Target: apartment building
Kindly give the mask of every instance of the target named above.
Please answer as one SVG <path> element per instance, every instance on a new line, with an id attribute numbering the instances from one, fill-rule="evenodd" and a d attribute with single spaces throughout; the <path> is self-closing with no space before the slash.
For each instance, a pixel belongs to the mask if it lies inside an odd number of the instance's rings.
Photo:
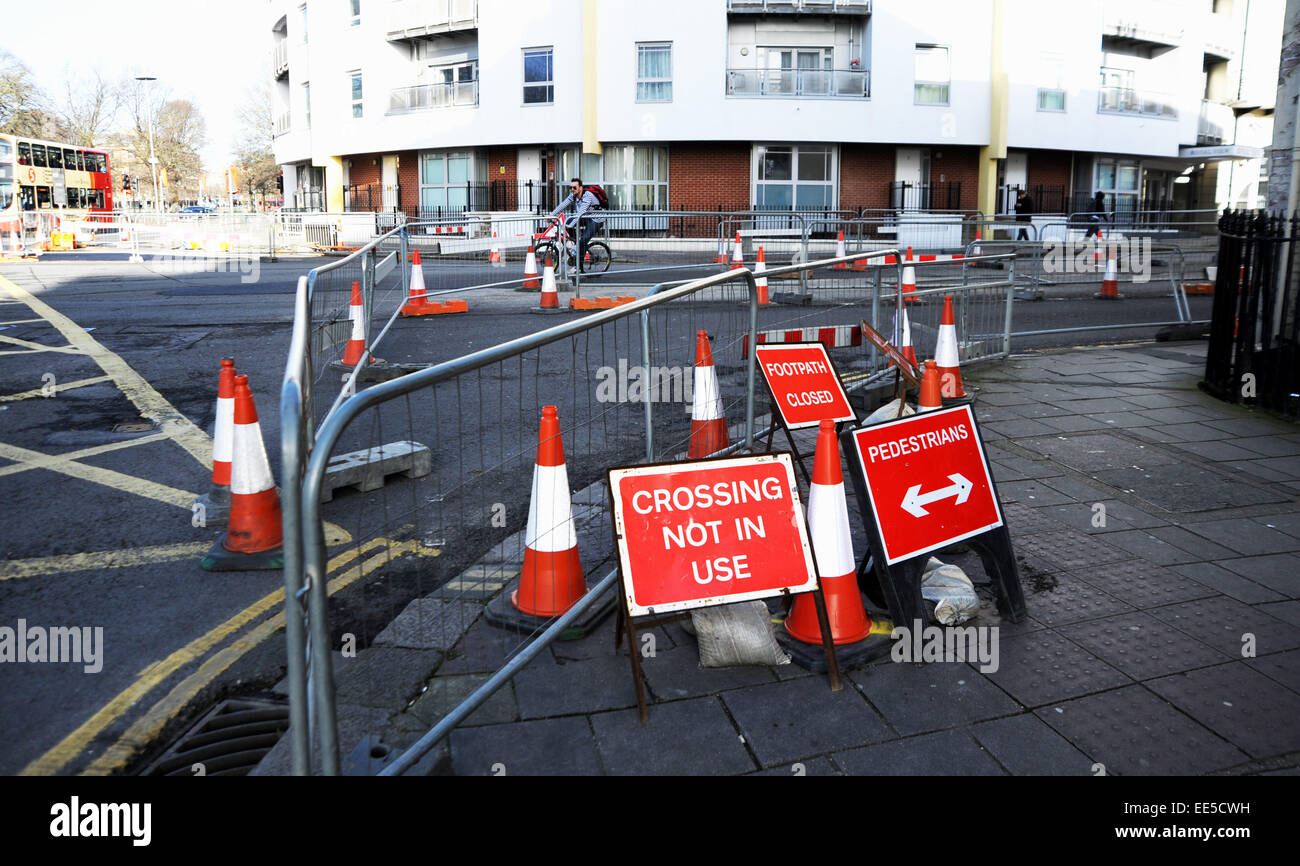
<path id="1" fill-rule="evenodd" d="M 269 0 L 278 162 L 283 165 L 287 205 L 332 210 L 527 210 L 552 204 L 557 186 L 573 175 L 605 185 L 613 207 L 668 209 L 820 208 L 1006 211 L 1017 188 L 1029 188 L 1041 212 L 1087 210 L 1100 192 L 1108 209 L 1217 207 L 1259 196 L 1259 166 L 1269 137 L 1284 0 L 912 0 L 462 0 Z"/>

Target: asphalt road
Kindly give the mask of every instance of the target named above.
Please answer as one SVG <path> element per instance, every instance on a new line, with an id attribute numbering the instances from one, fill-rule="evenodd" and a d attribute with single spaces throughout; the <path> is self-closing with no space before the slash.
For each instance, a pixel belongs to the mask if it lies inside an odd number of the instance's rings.
<path id="1" fill-rule="evenodd" d="M 160 260 L 130 265 L 123 254 L 49 254 L 39 263 L 0 267 L 0 493 L 6 506 L 0 533 L 0 627 L 75 626 L 103 629 L 102 668 L 93 674 L 71 663 L 0 663 L 0 716 L 10 723 L 0 750 L 0 773 L 101 773 L 137 770 L 200 711 L 222 696 L 266 689 L 284 674 L 284 640 L 276 625 L 280 572 L 204 573 L 197 563 L 221 530 L 192 525 L 191 500 L 207 489 L 217 372 L 222 357 L 232 357 L 250 378 L 273 471 L 280 478 L 278 405 L 297 277 L 325 259 L 302 258 L 220 271 Z M 574 488 L 580 488 L 611 464 L 638 458 L 640 407 L 596 405 L 579 385 L 602 366 L 639 362 L 639 333 L 628 323 L 599 345 L 567 341 L 539 353 L 536 376 L 523 381 L 501 366 L 477 372 L 464 389 L 443 388 L 357 422 L 340 448 L 409 437 L 430 443 L 438 471 L 424 481 L 391 483 L 384 494 L 341 495 L 322 512 L 358 543 L 391 537 L 407 507 L 439 501 L 430 525 L 402 528 L 443 554 L 368 582 L 364 573 L 340 597 L 333 627 L 372 636 L 407 599 L 451 576 L 525 519 L 536 425 L 530 406 L 560 403 Z M 531 315 L 535 296 L 490 289 L 469 291 L 470 315 L 398 321 L 377 353 L 391 361 L 434 364 L 570 319 Z M 1162 321 L 1174 317 L 1167 288 L 1141 287 L 1119 304 L 1092 300 L 1096 283 L 1046 288 L 1046 300 L 1015 302 L 1015 330 L 1026 331 L 1120 321 Z M 655 363 L 688 366 L 693 360 L 695 330 L 735 334 L 744 326 L 744 307 L 721 292 L 708 301 L 654 319 Z M 848 286 L 829 303 L 763 309 L 760 328 L 856 323 L 865 310 L 844 304 Z M 643 294 L 650 282 L 716 273 L 709 267 L 620 274 L 618 265 L 610 274 L 585 281 L 582 294 Z M 430 271 L 430 290 L 515 278 L 515 271 L 467 261 Z M 1111 340 L 1151 339 L 1154 328 L 1016 338 L 1013 350 Z M 914 336 L 922 355 L 932 343 L 940 305 L 929 303 L 912 309 Z M 741 383 L 740 347 L 734 341 L 714 347 L 725 390 Z M 673 406 L 656 449 L 666 455 L 688 435 L 686 413 Z M 970 329 L 997 331 L 999 307 L 971 309 Z M 504 502 L 510 526 L 490 530 L 489 509 Z M 480 420 L 508 414 L 519 420 L 509 432 Z M 1209 298 L 1192 298 L 1193 318 L 1209 318 Z M 339 383 L 325 377 L 319 396 L 333 397 Z"/>

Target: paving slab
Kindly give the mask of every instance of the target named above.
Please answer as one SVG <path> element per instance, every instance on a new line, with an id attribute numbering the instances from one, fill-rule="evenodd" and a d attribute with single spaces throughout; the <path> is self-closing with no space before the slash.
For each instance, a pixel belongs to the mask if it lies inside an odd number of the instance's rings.
<path id="1" fill-rule="evenodd" d="M 747 773 L 756 769 L 756 765 L 719 700 L 714 696 L 657 705 L 651 708 L 648 720 L 643 726 L 635 709 L 593 714 L 590 719 L 605 770 L 608 775 L 733 775 Z"/>
<path id="2" fill-rule="evenodd" d="M 1054 631 L 1044 630 L 1001 640 L 999 671 L 987 675 L 993 682 L 1026 707 L 1034 707 L 1129 684 L 1132 680 L 1123 673 Z"/>
<path id="3" fill-rule="evenodd" d="M 1121 598 L 1110 594 L 1076 577 L 1066 574 L 1057 574 L 1053 582 L 1029 582 L 1026 598 L 1026 608 L 1034 618 L 1048 626 L 1056 626 L 1102 618 L 1119 613 L 1131 612 L 1134 608 Z"/>
<path id="4" fill-rule="evenodd" d="M 1005 482 L 997 485 L 998 493 L 1003 503 L 1016 502 L 1038 507 L 1064 504 L 1074 501 L 1069 497 L 1048 486 L 1041 481 L 1033 480 Z"/>
<path id="5" fill-rule="evenodd" d="M 1041 436 L 1055 432 L 1053 428 L 1043 423 L 1031 419 L 1023 418 L 1023 419 L 1003 421 L 982 425 L 981 431 L 990 431 L 1011 439 L 1023 437 Z"/>
<path id="6" fill-rule="evenodd" d="M 1048 725 L 1033 714 L 1022 714 L 979 723 L 967 729 L 977 741 L 1004 767 L 1012 774 L 1018 776 L 1091 776 L 1093 761 L 1077 749 Z"/>
<path id="7" fill-rule="evenodd" d="M 826 757 L 820 757 L 794 762 L 786 766 L 778 766 L 748 774 L 755 776 L 787 777 L 796 776 L 843 776 L 841 770 Z"/>
<path id="8" fill-rule="evenodd" d="M 1198 561 L 1199 557 L 1194 554 L 1175 546 L 1152 534 L 1158 527 L 1148 529 L 1119 531 L 1107 534 L 1106 538 L 1109 543 L 1124 550 L 1131 557 L 1139 557 L 1152 563 L 1167 565 Z"/>
<path id="9" fill-rule="evenodd" d="M 1300 551 L 1300 538 L 1291 535 L 1279 528 L 1271 528 L 1259 519 L 1239 518 L 1227 518 L 1203 523 L 1185 524 L 1185 528 L 1241 555 L 1250 556 L 1265 554 Z"/>
<path id="10" fill-rule="evenodd" d="M 491 678 L 489 674 L 462 674 L 460 675 L 436 676 L 427 683 L 427 690 L 416 699 L 407 713 L 431 728 Z M 489 724 L 502 724 L 516 721 L 520 718 L 514 695 L 513 684 L 508 682 L 494 693 L 461 723 L 465 727 Z"/>
<path id="11" fill-rule="evenodd" d="M 1300 650 L 1292 650 L 1245 660 L 1245 664 L 1252 669 L 1287 687 L 1292 691 L 1300 695 Z"/>
<path id="12" fill-rule="evenodd" d="M 921 664 L 891 662 L 849 672 L 849 677 L 895 730 L 905 736 L 1020 712 L 1022 708 L 975 669 L 964 663 L 943 663 Z"/>
<path id="13" fill-rule="evenodd" d="M 1215 597 L 1152 609 L 1152 615 L 1164 622 L 1222 651 L 1234 658 L 1239 658 L 1246 643 L 1245 635 L 1254 635 L 1256 655 L 1261 655 L 1300 647 L 1300 628 L 1275 618 L 1256 608 L 1223 596 Z"/>
<path id="14" fill-rule="evenodd" d="M 968 733 L 962 730 L 949 730 L 836 753 L 830 757 L 850 776 L 998 776 L 1007 774 L 993 757 Z"/>
<path id="15" fill-rule="evenodd" d="M 601 775 L 602 768 L 590 726 L 585 716 L 529 721 L 510 724 L 457 729 L 450 736 L 452 772 L 458 776 L 570 776 Z"/>
<path id="16" fill-rule="evenodd" d="M 764 665 L 752 665 L 721 668 L 702 668 L 699 663 L 699 653 L 696 647 L 683 647 L 659 652 L 652 657 L 642 657 L 641 666 L 651 691 L 657 700 L 668 701 L 714 693 L 729 689 L 775 682 L 776 678 L 772 667 Z"/>
<path id="17" fill-rule="evenodd" d="M 1257 556 L 1223 560 L 1220 564 L 1225 568 L 1291 598 L 1300 597 L 1300 556 L 1292 554 L 1274 554 L 1266 556 Z"/>
<path id="18" fill-rule="evenodd" d="M 1249 604 L 1255 604 L 1281 600 L 1285 597 L 1274 591 L 1227 569 L 1218 564 L 1206 562 L 1170 566 L 1171 570 L 1204 585 L 1208 588 L 1234 599 Z"/>
<path id="19" fill-rule="evenodd" d="M 418 598 L 411 601 L 401 613 L 385 627 L 375 639 L 374 644 L 421 649 L 449 650 L 456 644 L 483 611 L 483 606 L 470 602 L 446 600 L 435 598 Z"/>
<path id="20" fill-rule="evenodd" d="M 387 709 L 395 711 L 404 707 L 409 700 L 419 694 L 424 684 L 443 660 L 443 653 L 436 651 L 383 646 L 373 646 L 360 652 L 354 660 L 340 671 L 336 679 L 336 693 L 338 702 Z"/>
<path id="21" fill-rule="evenodd" d="M 1202 442 L 1186 442 L 1178 443 L 1175 447 L 1181 451 L 1185 451 L 1202 459 L 1217 462 L 1260 459 L 1261 455 L 1257 453 L 1237 445 L 1230 440 L 1210 440 Z"/>
<path id="22" fill-rule="evenodd" d="M 1163 623 L 1146 613 L 1135 612 L 1109 617 L 1059 629 L 1062 634 L 1135 679 L 1142 680 L 1222 663 L 1231 659 L 1225 654 Z"/>
<path id="23" fill-rule="evenodd" d="M 626 649 L 621 653 L 562 663 L 539 664 L 540 659 L 527 666 L 515 676 L 515 692 L 522 719 L 592 712 L 636 705 L 636 693 Z"/>
<path id="24" fill-rule="evenodd" d="M 1153 527 L 1147 530 L 1148 534 L 1161 540 L 1190 554 L 1198 560 L 1211 560 L 1234 556 L 1234 551 L 1184 527 L 1172 526 Z"/>
<path id="25" fill-rule="evenodd" d="M 1033 438 L 1017 443 L 1022 446 L 1080 472 L 1091 474 L 1108 470 L 1125 469 L 1178 463 L 1177 459 L 1156 446 L 1137 443 L 1111 432 L 1101 433 L 1084 433 Z"/>
<path id="26" fill-rule="evenodd" d="M 1300 626 L 1300 601 L 1294 600 L 1256 605 L 1256 609 L 1269 615 L 1295 626 Z"/>
<path id="27" fill-rule="evenodd" d="M 1282 687 L 1276 682 L 1240 661 L 1172 676 L 1150 682 L 1149 688 L 1239 748 L 1257 759 L 1300 750 L 1300 727 L 1295 722 L 1300 713 L 1300 696 Z"/>
<path id="28" fill-rule="evenodd" d="M 1067 530 L 1059 533 L 1031 536 L 1021 541 L 1017 546 L 1022 552 L 1036 556 L 1061 571 L 1069 571 L 1132 559 L 1133 555 L 1109 543 L 1119 533 L 1107 536 L 1105 540 L 1082 533 Z"/>

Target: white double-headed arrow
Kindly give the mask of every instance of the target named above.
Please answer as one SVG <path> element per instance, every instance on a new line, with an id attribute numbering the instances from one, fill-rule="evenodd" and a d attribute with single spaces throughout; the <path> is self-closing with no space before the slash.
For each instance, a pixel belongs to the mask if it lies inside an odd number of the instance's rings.
<path id="1" fill-rule="evenodd" d="M 926 516 L 930 513 L 923 506 L 954 496 L 956 500 L 954 504 L 960 505 L 968 499 L 973 486 L 972 482 L 959 473 L 954 473 L 947 477 L 954 483 L 947 487 L 923 494 L 920 493 L 922 485 L 918 484 L 908 489 L 901 505 L 902 509 L 917 518 Z"/>

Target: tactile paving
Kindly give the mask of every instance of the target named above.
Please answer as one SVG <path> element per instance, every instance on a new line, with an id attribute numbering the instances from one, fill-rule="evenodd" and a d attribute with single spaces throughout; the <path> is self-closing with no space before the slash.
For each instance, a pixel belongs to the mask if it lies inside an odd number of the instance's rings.
<path id="1" fill-rule="evenodd" d="M 1129 677 L 1060 635 L 1048 629 L 1000 641 L 999 670 L 985 675 L 1025 706 L 1033 707 L 1131 683 Z"/>
<path id="2" fill-rule="evenodd" d="M 1074 572 L 1075 576 L 1139 609 L 1145 609 L 1218 595 L 1217 591 L 1198 582 L 1181 576 L 1169 569 L 1141 560 L 1131 560 L 1123 562 L 1106 564 Z"/>
<path id="3" fill-rule="evenodd" d="M 1070 575 L 1059 575 L 1056 580 L 1056 587 L 1039 592 L 1026 592 L 1026 603 L 1028 611 L 1038 620 L 1047 625 L 1057 625 L 1082 622 L 1134 610 L 1130 605 Z"/>
<path id="4" fill-rule="evenodd" d="M 1270 679 L 1251 669 L 1242 661 L 1163 678 L 1147 684 L 1150 688 L 1201 723 L 1257 758 L 1266 757 L 1300 750 L 1300 728 L 1295 722 L 1300 713 L 1300 696 L 1280 688 Z"/>
<path id="5" fill-rule="evenodd" d="M 1131 554 L 1083 533 L 1068 530 L 1048 535 L 1029 536 L 1019 541 L 1017 547 L 1023 552 L 1035 555 L 1060 570 L 1071 571 L 1105 562 L 1118 562 L 1132 559 Z"/>
<path id="6" fill-rule="evenodd" d="M 1222 653 L 1167 625 L 1144 613 L 1131 613 L 1093 621 L 1061 629 L 1061 633 L 1134 678 L 1140 680 L 1194 669 L 1229 661 Z"/>

